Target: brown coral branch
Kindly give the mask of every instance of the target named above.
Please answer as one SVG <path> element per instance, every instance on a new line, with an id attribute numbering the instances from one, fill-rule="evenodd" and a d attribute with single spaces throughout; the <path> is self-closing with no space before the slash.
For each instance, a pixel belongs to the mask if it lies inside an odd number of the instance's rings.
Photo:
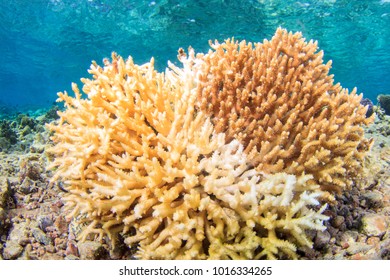
<path id="1" fill-rule="evenodd" d="M 254 155 L 251 159 L 253 165 L 264 172 L 273 173 L 284 171 L 298 175 L 305 171 L 314 175 L 315 179 L 322 185 L 324 190 L 340 190 L 351 185 L 350 176 L 345 176 L 347 171 L 355 175 L 360 172 L 360 162 L 369 144 L 363 136 L 363 126 L 371 122 L 372 118 L 366 120 L 365 109 L 360 103 L 361 96 L 356 95 L 356 88 L 350 94 L 338 84 L 333 84 L 333 76 L 328 74 L 331 63 L 323 64 L 323 51 L 317 52 L 317 42 L 306 42 L 300 33 L 293 34 L 279 28 L 271 41 L 265 40 L 261 45 L 227 40 L 221 44 L 217 42 L 210 46 L 214 49 L 202 57 L 204 63 L 201 67 L 199 78 L 200 82 L 197 88 L 198 100 L 198 108 L 210 115 L 217 132 L 225 132 L 228 142 L 238 138 L 244 146 L 246 153 Z M 349 161 L 343 160 L 348 153 Z"/>

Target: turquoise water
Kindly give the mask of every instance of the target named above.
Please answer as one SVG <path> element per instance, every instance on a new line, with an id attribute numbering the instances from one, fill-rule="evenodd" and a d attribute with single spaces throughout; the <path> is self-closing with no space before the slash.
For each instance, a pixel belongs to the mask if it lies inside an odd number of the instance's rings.
<path id="1" fill-rule="evenodd" d="M 91 61 L 95 60 L 99 63 L 114 50 L 124 57 L 131 55 L 138 64 L 149 61 L 152 56 L 156 59 L 157 68 L 162 71 L 167 66 L 167 60 L 176 61 L 177 48 L 192 46 L 199 52 L 207 52 L 209 39 L 222 40 L 232 36 L 249 41 L 261 41 L 265 38 L 271 38 L 277 27 L 281 26 L 292 31 L 301 31 L 305 38 L 318 40 L 320 48 L 324 50 L 326 60 L 333 60 L 333 72 L 336 81 L 341 83 L 343 87 L 352 88 L 356 86 L 365 96 L 375 101 L 378 94 L 390 94 L 390 0 L 363 0 L 359 1 L 339 0 L 303 0 L 299 1 L 267 0 L 199 0 L 195 1 L 181 0 L 139 1 L 133 0 L 111 1 L 79 0 L 0 0 L 0 51 L 1 55 L 0 74 L 0 111 L 7 111 L 49 107 L 55 100 L 57 91 L 70 90 L 71 81 L 78 82 L 81 77 L 89 77 L 87 71 Z"/>

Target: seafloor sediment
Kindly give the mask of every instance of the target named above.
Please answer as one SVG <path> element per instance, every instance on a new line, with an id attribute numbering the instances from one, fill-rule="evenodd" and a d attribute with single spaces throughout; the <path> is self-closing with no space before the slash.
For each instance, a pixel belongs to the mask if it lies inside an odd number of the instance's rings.
<path id="1" fill-rule="evenodd" d="M 45 168 L 50 160 L 45 151 L 46 147 L 51 145 L 50 136 L 44 125 L 56 118 L 56 107 L 51 110 L 30 116 L 21 114 L 13 119 L 0 121 L 0 259 L 132 259 L 132 251 L 124 246 L 111 251 L 108 243 L 89 240 L 84 242 L 76 241 L 77 228 L 71 220 L 66 218 L 66 212 L 61 198 L 65 192 L 60 182 L 48 183 L 53 173 Z M 365 161 L 364 178 L 359 187 L 357 186 L 337 197 L 337 204 L 329 206 L 325 214 L 331 217 L 325 224 L 327 229 L 322 232 L 310 232 L 314 242 L 313 248 L 298 248 L 297 253 L 301 259 L 390 259 L 390 136 L 390 117 L 382 115 L 376 118 L 375 123 L 366 129 L 366 138 L 374 138 L 374 144 Z"/>

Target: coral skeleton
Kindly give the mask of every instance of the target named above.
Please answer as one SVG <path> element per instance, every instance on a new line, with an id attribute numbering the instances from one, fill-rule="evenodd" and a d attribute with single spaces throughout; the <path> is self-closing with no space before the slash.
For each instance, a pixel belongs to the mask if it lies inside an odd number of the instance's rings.
<path id="1" fill-rule="evenodd" d="M 82 79 L 84 98 L 77 85 L 73 84 L 74 97 L 60 92 L 58 101 L 64 102 L 66 109 L 58 113 L 61 120 L 47 125 L 54 133 L 52 138 L 55 144 L 49 151 L 55 157 L 50 167 L 56 170 L 53 181 L 62 180 L 68 192 L 64 199 L 72 217 L 84 228 L 78 239 L 109 237 L 114 247 L 121 236 L 129 247 L 137 246 L 136 257 L 142 259 L 262 259 L 297 258 L 296 248 L 300 246 L 313 246 L 307 230 L 325 230 L 324 222 L 329 218 L 323 213 L 328 203 L 333 201 L 334 191 L 344 191 L 357 181 L 364 155 L 372 142 L 364 138 L 362 125 L 368 124 L 372 119 L 365 119 L 366 108 L 359 104 L 361 97 L 336 85 L 328 74 L 330 64 L 322 65 L 322 52 L 317 52 L 317 43 L 305 42 L 300 33 L 292 34 L 279 27 L 272 40 L 255 45 L 229 40 L 211 45 L 213 50 L 206 54 L 197 54 L 190 48 L 187 55 L 182 49 L 178 52 L 182 67 L 170 63 L 164 74 L 154 70 L 154 59 L 143 65 L 136 65 L 130 57 L 126 60 L 114 53 L 111 60 L 105 59 L 103 68 L 93 61 L 89 71 L 92 79 Z"/>

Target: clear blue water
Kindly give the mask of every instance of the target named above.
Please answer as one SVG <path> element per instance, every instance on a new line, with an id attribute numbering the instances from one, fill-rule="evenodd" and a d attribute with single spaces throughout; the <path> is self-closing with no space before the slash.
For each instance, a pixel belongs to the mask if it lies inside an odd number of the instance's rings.
<path id="1" fill-rule="evenodd" d="M 351 88 L 355 87 L 366 96 L 374 101 L 379 93 L 390 93 L 390 0 L 305 0 L 295 1 L 273 0 L 199 0 L 195 1 L 181 0 L 166 0 L 144 1 L 129 0 L 115 1 L 73 0 L 0 0 L 0 51 L 1 55 L 0 72 L 0 110 L 20 110 L 51 106 L 55 100 L 57 91 L 70 90 L 71 81 L 78 82 L 81 77 L 89 77 L 87 71 L 91 61 L 95 60 L 99 63 L 114 50 L 124 57 L 132 55 L 137 63 L 143 63 L 155 57 L 158 70 L 163 70 L 167 64 L 167 60 L 176 61 L 177 48 L 191 46 L 200 52 L 207 52 L 209 38 L 222 40 L 232 36 L 249 41 L 261 41 L 265 38 L 271 38 L 277 27 L 281 26 L 293 31 L 301 31 L 305 38 L 318 40 L 320 48 L 324 50 L 326 60 L 333 60 L 333 72 L 336 81 L 341 83 L 343 87 Z"/>

